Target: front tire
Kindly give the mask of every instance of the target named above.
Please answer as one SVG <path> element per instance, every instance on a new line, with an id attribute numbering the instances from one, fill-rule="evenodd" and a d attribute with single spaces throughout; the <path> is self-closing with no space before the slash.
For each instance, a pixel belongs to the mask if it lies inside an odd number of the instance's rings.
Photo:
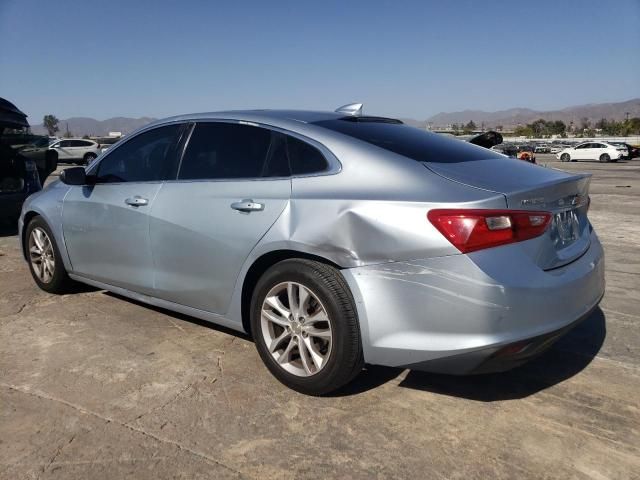
<path id="1" fill-rule="evenodd" d="M 251 327 L 256 347 L 263 361 L 272 374 L 285 385 L 301 393 L 312 395 L 324 395 L 339 388 L 354 378 L 364 366 L 358 319 L 352 295 L 346 282 L 338 270 L 328 265 L 315 261 L 303 259 L 290 259 L 277 263 L 264 273 L 254 289 L 251 304 Z"/>
<path id="2" fill-rule="evenodd" d="M 89 165 L 91 162 L 97 158 L 97 155 L 93 153 L 86 153 L 83 159 L 84 163 L 84 165 Z"/>
<path id="3" fill-rule="evenodd" d="M 561 161 L 564 162 L 569 162 L 571 159 L 569 154 L 565 153 L 561 155 Z"/>
<path id="4" fill-rule="evenodd" d="M 599 161 L 602 163 L 606 163 L 610 162 L 610 156 L 607 154 L 603 154 L 599 157 Z"/>
<path id="5" fill-rule="evenodd" d="M 31 273 L 34 280 L 41 289 L 50 293 L 60 294 L 69 292 L 74 283 L 69 277 L 67 273 L 53 235 L 50 229 L 44 220 L 40 216 L 36 216 L 31 220 L 26 229 L 25 242 L 25 249 Z"/>

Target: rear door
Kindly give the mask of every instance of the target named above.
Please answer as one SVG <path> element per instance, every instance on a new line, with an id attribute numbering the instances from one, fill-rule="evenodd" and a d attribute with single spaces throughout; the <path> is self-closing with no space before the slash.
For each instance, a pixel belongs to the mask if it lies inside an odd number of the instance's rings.
<path id="1" fill-rule="evenodd" d="M 282 213 L 290 198 L 291 182 L 283 135 L 262 127 L 231 122 L 205 122 L 195 124 L 182 159 L 177 180 L 164 183 L 151 210 L 150 227 L 151 244 L 155 266 L 155 296 L 180 304 L 219 314 L 226 313 L 239 272 L 249 253 Z"/>
<path id="2" fill-rule="evenodd" d="M 598 143 L 593 143 L 593 150 L 592 154 L 593 160 L 599 160 L 600 156 L 603 154 L 610 154 L 612 153 L 608 151 L 608 147 L 606 145 Z"/>
<path id="3" fill-rule="evenodd" d="M 176 177 L 178 143 L 184 125 L 173 124 L 142 132 L 111 151 L 94 167 L 88 170 L 89 176 L 95 178 L 95 184 L 72 187 L 64 199 L 62 219 L 65 241 L 74 272 L 95 280 L 147 294 L 152 293 L 153 279 L 153 265 L 149 237 L 149 213 L 163 180 Z"/>

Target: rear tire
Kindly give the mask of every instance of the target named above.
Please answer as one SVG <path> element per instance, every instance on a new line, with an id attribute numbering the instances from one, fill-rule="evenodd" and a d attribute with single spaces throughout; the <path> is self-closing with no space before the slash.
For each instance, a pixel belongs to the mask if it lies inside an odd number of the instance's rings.
<path id="1" fill-rule="evenodd" d="M 569 154 L 565 153 L 560 156 L 562 162 L 569 162 L 571 159 Z"/>
<path id="2" fill-rule="evenodd" d="M 334 391 L 352 380 L 361 370 L 364 365 L 358 318 L 351 292 L 346 282 L 338 270 L 328 265 L 315 261 L 303 259 L 288 259 L 273 265 L 259 280 L 253 292 L 251 304 L 251 327 L 256 347 L 263 361 L 272 374 L 283 384 L 299 392 L 310 395 L 322 395 Z"/>
<path id="3" fill-rule="evenodd" d="M 599 157 L 599 161 L 602 163 L 607 163 L 611 161 L 610 156 L 607 154 L 603 154 Z"/>
<path id="4" fill-rule="evenodd" d="M 42 217 L 36 216 L 28 223 L 24 240 L 24 247 L 33 279 L 41 289 L 50 293 L 61 294 L 69 292 L 75 283 L 68 275 L 64 266 L 63 261 L 53 235 L 47 224 Z"/>

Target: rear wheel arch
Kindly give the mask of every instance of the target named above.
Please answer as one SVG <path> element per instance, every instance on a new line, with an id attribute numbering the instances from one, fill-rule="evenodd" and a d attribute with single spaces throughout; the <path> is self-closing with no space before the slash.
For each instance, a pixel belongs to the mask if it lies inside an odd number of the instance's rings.
<path id="1" fill-rule="evenodd" d="M 274 265 L 284 260 L 293 259 L 303 259 L 312 260 L 329 265 L 339 270 L 343 268 L 335 263 L 323 257 L 295 250 L 276 250 L 264 254 L 257 258 L 249 268 L 244 276 L 241 295 L 241 314 L 243 329 L 250 335 L 252 335 L 250 317 L 251 298 L 258 281 L 267 270 Z"/>

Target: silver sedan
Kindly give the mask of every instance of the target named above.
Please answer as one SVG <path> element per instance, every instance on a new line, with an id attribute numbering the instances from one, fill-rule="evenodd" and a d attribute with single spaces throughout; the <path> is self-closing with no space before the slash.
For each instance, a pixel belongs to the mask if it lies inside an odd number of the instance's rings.
<path id="1" fill-rule="evenodd" d="M 327 393 L 348 383 L 368 363 L 458 374 L 505 370 L 536 356 L 596 307 L 604 292 L 603 250 L 587 216 L 589 175 L 574 175 L 508 158 L 484 148 L 403 125 L 399 120 L 363 115 L 357 104 L 329 112 L 293 111 L 239 111 L 179 116 L 152 123 L 118 143 L 89 166 L 66 169 L 59 180 L 25 201 L 19 224 L 24 254 L 38 287 L 52 293 L 68 292 L 77 281 L 251 334 L 267 368 L 287 386 L 313 396 Z"/>

